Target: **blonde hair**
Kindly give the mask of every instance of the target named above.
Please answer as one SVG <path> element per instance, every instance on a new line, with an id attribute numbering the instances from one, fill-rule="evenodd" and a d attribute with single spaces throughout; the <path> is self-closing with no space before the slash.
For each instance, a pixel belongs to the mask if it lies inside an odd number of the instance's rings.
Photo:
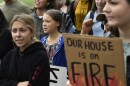
<path id="1" fill-rule="evenodd" d="M 24 24 L 26 25 L 24 26 L 27 26 L 34 35 L 35 33 L 36 29 L 35 31 L 35 25 L 34 21 L 31 17 L 31 16 L 27 14 L 22 13 L 20 14 L 16 14 L 13 18 L 10 24 L 10 29 L 12 29 L 12 26 L 15 21 L 18 21 Z M 33 37 L 32 39 L 34 42 L 37 41 L 39 40 L 34 36 Z"/>

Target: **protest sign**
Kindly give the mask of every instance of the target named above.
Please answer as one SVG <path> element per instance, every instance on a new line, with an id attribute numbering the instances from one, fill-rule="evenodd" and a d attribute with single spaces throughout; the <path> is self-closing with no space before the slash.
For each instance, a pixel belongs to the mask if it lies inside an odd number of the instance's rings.
<path id="1" fill-rule="evenodd" d="M 68 34 L 64 34 L 65 40 L 65 48 L 67 60 L 69 76 L 70 84 L 71 82 L 72 86 L 126 86 L 125 70 L 124 65 L 124 57 L 123 53 L 122 40 L 117 38 L 109 38 L 99 37 L 80 35 Z"/>
<path id="2" fill-rule="evenodd" d="M 50 65 L 50 86 L 65 86 L 68 79 L 67 70 L 67 68 L 65 67 L 56 66 Z"/>

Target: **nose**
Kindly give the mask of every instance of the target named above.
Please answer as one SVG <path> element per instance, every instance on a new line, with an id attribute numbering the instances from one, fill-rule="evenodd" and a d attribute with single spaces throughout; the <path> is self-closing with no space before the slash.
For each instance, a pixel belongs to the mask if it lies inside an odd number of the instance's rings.
<path id="1" fill-rule="evenodd" d="M 106 13 L 110 12 L 109 4 L 107 3 L 106 3 L 103 9 L 103 12 Z"/>
<path id="2" fill-rule="evenodd" d="M 42 25 L 43 27 L 46 26 L 46 22 L 43 22 Z"/>
<path id="3" fill-rule="evenodd" d="M 17 30 L 16 35 L 16 36 L 20 36 L 21 35 L 19 30 L 18 32 Z"/>

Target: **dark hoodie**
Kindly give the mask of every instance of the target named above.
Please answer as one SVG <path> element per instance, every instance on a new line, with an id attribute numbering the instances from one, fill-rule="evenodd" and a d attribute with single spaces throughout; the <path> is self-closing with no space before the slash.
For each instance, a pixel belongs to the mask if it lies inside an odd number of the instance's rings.
<path id="1" fill-rule="evenodd" d="M 50 77 L 49 70 L 50 70 L 48 58 L 46 51 L 44 48 L 42 43 L 40 42 L 36 42 L 34 43 L 27 48 L 21 53 L 19 53 L 19 48 L 16 48 L 7 53 L 7 54 L 3 60 L 0 66 L 0 86 L 18 86 L 16 85 L 20 82 L 26 81 L 29 81 L 29 85 L 27 86 L 49 86 L 49 81 Z"/>
<path id="2" fill-rule="evenodd" d="M 4 56 L 5 56 L 8 51 L 14 48 L 12 39 L 11 34 L 9 30 L 10 29 L 4 29 L 0 30 L 0 59 L 2 60 Z"/>

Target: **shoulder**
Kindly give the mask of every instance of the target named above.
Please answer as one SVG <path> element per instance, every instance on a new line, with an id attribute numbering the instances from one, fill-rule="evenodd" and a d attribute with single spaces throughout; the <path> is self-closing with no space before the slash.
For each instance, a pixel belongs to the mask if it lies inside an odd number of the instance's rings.
<path id="1" fill-rule="evenodd" d="M 90 11 L 86 14 L 85 19 L 89 19 L 90 17 L 90 15 L 91 11 Z"/>
<path id="2" fill-rule="evenodd" d="M 17 54 L 17 49 L 15 48 L 13 49 L 8 52 L 7 53 L 4 57 L 4 59 L 9 60 L 15 58 L 16 52 Z"/>
<path id="3" fill-rule="evenodd" d="M 31 45 L 29 46 L 31 47 L 27 47 L 29 48 L 24 51 L 29 54 L 30 56 L 30 54 L 34 56 L 34 58 L 47 56 L 47 54 L 46 50 L 41 42 L 35 42 Z"/>
<path id="4" fill-rule="evenodd" d="M 17 1 L 14 6 L 15 6 L 19 7 L 17 9 L 20 11 L 22 11 L 26 13 L 26 11 L 29 13 L 31 13 L 31 9 L 28 5 L 21 1 L 17 0 Z"/>
<path id="5" fill-rule="evenodd" d="M 48 36 L 44 36 L 41 38 L 41 42 L 44 43 L 46 40 Z"/>
<path id="6" fill-rule="evenodd" d="M 35 11 L 31 11 L 33 12 L 29 15 L 32 17 L 34 17 L 36 15 Z"/>
<path id="7" fill-rule="evenodd" d="M 39 62 L 44 62 L 48 60 L 48 56 L 47 53 L 44 47 L 43 46 L 44 49 L 40 49 L 36 51 L 33 55 L 34 61 Z"/>
<path id="8" fill-rule="evenodd" d="M 39 59 L 47 58 L 48 57 L 47 54 L 46 50 L 39 50 L 35 53 L 37 55 L 35 55 L 37 60 L 38 58 L 37 57 L 39 57 Z"/>
<path id="9" fill-rule="evenodd" d="M 38 16 L 35 9 L 30 13 L 30 16 L 35 20 L 37 20 Z"/>
<path id="10" fill-rule="evenodd" d="M 27 4 L 26 4 L 22 1 L 20 0 L 18 0 L 14 3 L 21 6 L 25 6 L 26 8 Z"/>

